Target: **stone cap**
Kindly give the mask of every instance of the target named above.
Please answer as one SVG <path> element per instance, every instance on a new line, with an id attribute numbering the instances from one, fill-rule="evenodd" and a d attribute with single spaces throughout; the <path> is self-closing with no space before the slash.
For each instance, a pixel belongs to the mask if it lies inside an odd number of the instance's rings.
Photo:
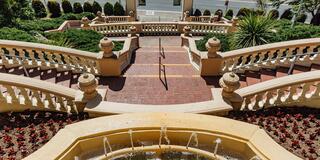
<path id="1" fill-rule="evenodd" d="M 216 47 L 220 47 L 220 40 L 214 37 L 212 38 L 210 38 L 206 44 L 207 49 L 210 48 Z"/>
<path id="2" fill-rule="evenodd" d="M 94 85 L 96 84 L 95 77 L 93 74 L 89 74 L 85 73 L 86 74 L 82 74 L 79 78 L 78 80 L 79 82 L 79 87 L 85 87 L 89 86 Z"/>
<path id="3" fill-rule="evenodd" d="M 102 48 L 109 47 L 113 47 L 114 43 L 113 45 L 112 39 L 111 41 L 108 37 L 104 37 L 104 38 L 100 40 L 100 47 Z"/>
<path id="4" fill-rule="evenodd" d="M 239 76 L 232 72 L 227 72 L 229 73 L 225 73 L 222 78 L 222 82 L 223 81 L 225 85 L 230 86 L 238 86 L 240 85 L 239 80 L 240 80 Z"/>

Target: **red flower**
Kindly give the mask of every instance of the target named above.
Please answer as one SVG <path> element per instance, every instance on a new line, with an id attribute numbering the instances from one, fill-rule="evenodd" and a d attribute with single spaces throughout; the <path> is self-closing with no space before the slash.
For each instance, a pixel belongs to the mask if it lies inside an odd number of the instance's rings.
<path id="1" fill-rule="evenodd" d="M 17 134 L 17 140 L 20 141 L 24 141 L 25 139 L 23 134 L 19 134 L 18 136 Z"/>
<path id="2" fill-rule="evenodd" d="M 311 140 L 315 140 L 315 139 L 317 135 L 315 133 L 311 133 L 313 134 L 310 134 L 309 139 Z"/>
<path id="3" fill-rule="evenodd" d="M 299 113 L 300 114 L 295 114 L 294 116 L 296 120 L 301 121 L 303 119 L 303 115 Z"/>
<path id="4" fill-rule="evenodd" d="M 303 134 L 301 132 L 300 134 L 299 132 L 298 137 L 300 140 L 305 140 L 305 138 Z"/>
<path id="5" fill-rule="evenodd" d="M 312 146 L 313 145 L 313 141 L 309 140 L 306 140 L 305 142 L 308 146 Z"/>
<path id="6" fill-rule="evenodd" d="M 5 125 L 3 128 L 6 132 L 8 132 L 12 129 L 11 128 Z"/>
<path id="7" fill-rule="evenodd" d="M 10 135 L 5 135 L 3 138 L 4 142 L 7 143 L 12 143 L 12 137 L 8 136 Z"/>
<path id="8" fill-rule="evenodd" d="M 282 143 L 286 142 L 286 136 L 283 134 L 281 134 L 279 138 L 279 139 Z"/>
<path id="9" fill-rule="evenodd" d="M 298 140 L 293 140 L 291 141 L 292 143 L 292 147 L 295 148 L 300 148 L 300 145 Z"/>
<path id="10" fill-rule="evenodd" d="M 309 150 L 310 153 L 315 153 L 316 152 L 314 148 L 312 147 L 310 147 Z"/>

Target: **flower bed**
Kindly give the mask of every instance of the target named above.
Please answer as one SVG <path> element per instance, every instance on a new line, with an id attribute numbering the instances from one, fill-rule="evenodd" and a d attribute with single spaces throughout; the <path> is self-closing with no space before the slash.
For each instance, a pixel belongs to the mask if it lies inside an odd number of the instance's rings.
<path id="1" fill-rule="evenodd" d="M 231 112 L 228 117 L 234 119 L 250 123 L 261 126 L 273 139 L 289 151 L 304 159 L 315 160 L 320 157 L 320 110 L 315 109 L 303 108 L 274 108 L 270 109 L 266 109 L 254 112 Z"/>
<path id="2" fill-rule="evenodd" d="M 41 147 L 53 137 L 59 130 L 63 128 L 68 124 L 74 123 L 83 120 L 88 119 L 88 114 L 84 113 L 79 115 L 69 115 L 65 113 L 49 112 L 41 112 L 26 111 L 19 113 L 1 113 L 0 116 L 0 160 L 9 159 L 21 159 L 32 153 Z"/>

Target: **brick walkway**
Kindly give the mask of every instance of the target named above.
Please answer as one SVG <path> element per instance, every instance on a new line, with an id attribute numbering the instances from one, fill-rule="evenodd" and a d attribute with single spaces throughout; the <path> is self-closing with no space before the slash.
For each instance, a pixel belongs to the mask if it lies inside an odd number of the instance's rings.
<path id="1" fill-rule="evenodd" d="M 101 80 L 102 86 L 108 85 L 107 101 L 126 103 L 143 104 L 177 104 L 206 101 L 212 99 L 211 91 L 210 88 L 217 84 L 215 78 L 211 78 L 211 81 L 205 79 L 199 76 L 198 71 L 190 64 L 188 55 L 185 49 L 181 48 L 180 45 L 181 41 L 179 36 L 166 36 L 162 38 L 161 36 L 163 48 L 165 58 L 162 58 L 162 65 L 163 63 L 166 76 L 164 76 L 164 72 L 161 72 L 161 80 L 159 77 L 159 49 L 158 45 L 159 39 L 156 37 L 141 37 L 140 42 L 141 48 L 137 50 L 135 55 L 133 57 L 132 64 L 125 72 L 122 78 L 105 78 Z"/>

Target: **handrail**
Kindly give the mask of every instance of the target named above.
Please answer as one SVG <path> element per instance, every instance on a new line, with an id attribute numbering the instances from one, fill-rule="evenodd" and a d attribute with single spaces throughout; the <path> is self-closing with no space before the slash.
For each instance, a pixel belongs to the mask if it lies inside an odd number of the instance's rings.
<path id="1" fill-rule="evenodd" d="M 78 112 L 77 106 L 75 101 L 80 92 L 74 89 L 55 84 L 48 82 L 30 78 L 15 75 L 0 73 L 0 108 L 0 112 L 17 111 L 22 111 L 27 109 L 36 110 L 49 110 L 69 112 Z"/>
<path id="2" fill-rule="evenodd" d="M 242 104 L 242 109 L 259 109 L 263 107 L 267 107 L 289 105 L 297 105 L 300 103 L 305 106 L 309 106 L 308 102 L 314 104 L 309 107 L 319 107 L 320 105 L 314 102 L 316 101 L 310 101 L 310 99 L 320 99 L 320 71 L 312 71 L 310 72 L 302 73 L 294 75 L 287 76 L 263 82 L 246 87 L 235 91 L 235 92 L 245 99 Z"/>

